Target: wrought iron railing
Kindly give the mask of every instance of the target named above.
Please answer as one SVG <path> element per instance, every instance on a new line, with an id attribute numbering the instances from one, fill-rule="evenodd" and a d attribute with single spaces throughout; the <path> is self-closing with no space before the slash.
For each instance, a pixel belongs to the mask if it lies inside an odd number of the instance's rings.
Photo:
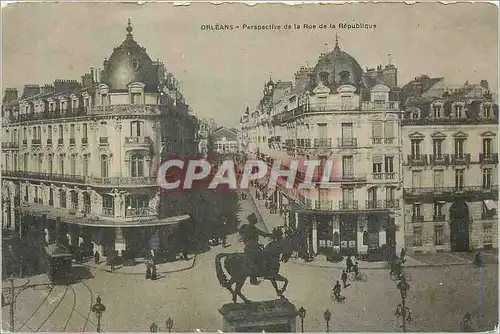
<path id="1" fill-rule="evenodd" d="M 498 154 L 496 153 L 486 153 L 488 154 L 483 153 L 479 153 L 479 162 L 483 164 L 497 164 L 498 162 Z"/>
<path id="2" fill-rule="evenodd" d="M 408 164 L 411 166 L 426 166 L 427 164 L 427 155 L 424 155 L 420 154 L 418 155 L 408 155 L 407 158 Z"/>
<path id="3" fill-rule="evenodd" d="M 339 201 L 339 209 L 342 210 L 358 210 L 358 201 L 356 200 L 352 200 L 354 201 Z"/>
<path id="4" fill-rule="evenodd" d="M 357 143 L 357 138 L 338 138 L 338 147 L 345 148 L 356 148 L 358 144 Z"/>
<path id="5" fill-rule="evenodd" d="M 451 164 L 454 165 L 469 165 L 470 163 L 470 154 L 466 153 L 468 154 L 456 154 L 452 155 L 451 160 Z"/>
<path id="6" fill-rule="evenodd" d="M 448 154 L 441 154 L 437 155 L 430 155 L 430 165 L 436 166 L 443 165 L 441 166 L 446 166 L 450 164 L 450 159 Z"/>

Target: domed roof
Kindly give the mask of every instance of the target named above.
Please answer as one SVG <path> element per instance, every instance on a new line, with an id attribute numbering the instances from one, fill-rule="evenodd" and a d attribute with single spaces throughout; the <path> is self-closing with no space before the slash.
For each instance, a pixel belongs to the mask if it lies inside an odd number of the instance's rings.
<path id="1" fill-rule="evenodd" d="M 102 79 L 102 82 L 109 86 L 111 91 L 124 90 L 128 90 L 127 85 L 133 82 L 140 82 L 146 85 L 144 91 L 156 91 L 158 84 L 158 76 L 156 67 L 147 53 L 145 48 L 141 47 L 133 38 L 132 31 L 133 29 L 129 20 L 126 28 L 127 32 L 126 38 L 120 46 L 115 48 L 109 59 L 105 62 Z"/>
<path id="2" fill-rule="evenodd" d="M 338 39 L 336 39 L 334 50 L 322 56 L 313 70 L 313 85 L 315 86 L 322 81 L 324 85 L 332 89 L 334 89 L 343 84 L 350 84 L 357 87 L 362 79 L 363 71 L 356 59 L 347 53 L 341 50 L 338 44 Z"/>

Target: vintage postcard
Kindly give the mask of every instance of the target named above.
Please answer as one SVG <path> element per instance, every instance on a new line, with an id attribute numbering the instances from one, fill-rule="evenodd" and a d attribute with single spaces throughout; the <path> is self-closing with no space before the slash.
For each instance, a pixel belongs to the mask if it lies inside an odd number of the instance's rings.
<path id="1" fill-rule="evenodd" d="M 498 6 L 486 3 L 271 4 L 219 3 L 16 3 L 2 7 L 2 107 L 1 112 L 2 332 L 472 332 L 496 330 L 498 323 Z"/>

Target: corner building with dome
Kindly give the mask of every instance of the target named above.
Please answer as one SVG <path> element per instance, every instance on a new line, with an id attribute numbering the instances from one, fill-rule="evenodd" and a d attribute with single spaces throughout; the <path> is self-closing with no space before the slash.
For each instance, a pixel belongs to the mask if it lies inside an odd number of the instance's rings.
<path id="1" fill-rule="evenodd" d="M 251 111 L 249 107 L 241 118 L 240 129 L 241 147 L 247 148 L 251 156 L 266 160 L 270 164 L 280 161 L 282 167 L 289 167 L 292 159 L 299 160 L 297 180 L 304 180 L 305 160 L 318 160 L 323 163 L 314 171 L 315 186 L 311 189 L 286 189 L 284 183 L 280 181 L 275 189 L 270 188 L 267 180 L 262 180 L 260 186 L 268 196 L 268 200 L 276 203 L 284 214 L 286 223 L 299 229 L 307 258 L 321 253 L 328 256 L 358 254 L 365 259 L 379 259 L 390 253 L 399 252 L 404 244 L 404 226 L 402 212 L 400 117 L 398 98 L 397 68 L 390 63 L 376 68 L 363 70 L 356 59 L 341 49 L 337 39 L 334 48 L 330 52 L 321 54 L 315 67 L 302 67 L 295 74 L 295 82 L 269 80 L 265 85 L 262 98 L 257 106 Z M 334 184 L 333 188 L 323 188 L 318 185 L 325 166 L 325 161 L 333 161 L 333 170 L 330 179 Z"/>
<path id="2" fill-rule="evenodd" d="M 168 211 L 160 210 L 163 200 L 158 193 L 156 175 L 162 156 L 169 154 L 197 154 L 197 122 L 179 89 L 179 84 L 162 62 L 152 60 L 144 48 L 135 41 L 132 34 L 133 29 L 129 20 L 124 42 L 114 49 L 109 59 L 104 60 L 102 69 L 94 67 L 79 80 L 57 80 L 51 85 L 25 85 L 21 95 L 15 88 L 6 88 L 2 109 L 2 224 L 3 230 L 11 230 L 21 238 L 35 231 L 46 244 L 58 243 L 84 248 L 87 253 L 99 253 L 103 256 L 129 251 L 129 256 L 142 256 L 149 251 L 167 248 L 177 230 L 189 222 L 189 216 L 168 217 Z"/>

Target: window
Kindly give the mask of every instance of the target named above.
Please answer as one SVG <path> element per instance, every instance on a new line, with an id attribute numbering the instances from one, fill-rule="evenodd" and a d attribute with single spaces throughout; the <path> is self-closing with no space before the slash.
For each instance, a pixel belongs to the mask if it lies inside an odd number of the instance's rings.
<path id="1" fill-rule="evenodd" d="M 42 172 L 43 156 L 43 154 L 39 154 L 37 158 L 37 172 L 40 173 Z"/>
<path id="2" fill-rule="evenodd" d="M 325 123 L 319 123 L 317 124 L 318 128 L 318 135 L 320 139 L 324 139 L 328 138 L 328 131 L 327 124 Z"/>
<path id="3" fill-rule="evenodd" d="M 363 245 L 368 245 L 369 243 L 369 233 L 366 231 L 364 231 L 363 234 Z"/>
<path id="4" fill-rule="evenodd" d="M 492 180 L 492 169 L 490 168 L 484 168 L 483 170 L 483 174 L 482 181 L 483 179 L 482 186 L 483 184 L 483 189 L 489 189 L 491 188 Z"/>
<path id="5" fill-rule="evenodd" d="M 101 176 L 104 177 L 108 177 L 109 159 L 107 155 L 101 155 Z"/>
<path id="6" fill-rule="evenodd" d="M 74 99 L 73 101 L 72 99 L 72 108 L 74 112 L 77 108 L 78 106 L 78 100 Z"/>
<path id="7" fill-rule="evenodd" d="M 419 119 L 420 117 L 420 111 L 417 109 L 413 110 L 412 110 L 410 114 L 410 119 Z"/>
<path id="8" fill-rule="evenodd" d="M 444 227 L 442 226 L 435 226 L 434 231 L 435 229 L 435 245 L 443 245 L 444 243 Z"/>
<path id="9" fill-rule="evenodd" d="M 136 154 L 131 156 L 131 176 L 134 177 L 143 177 L 144 175 L 144 157 L 140 154 Z"/>
<path id="10" fill-rule="evenodd" d="M 385 156 L 385 172 L 388 173 L 394 173 L 394 157 Z"/>
<path id="11" fill-rule="evenodd" d="M 23 140 L 27 140 L 27 129 L 25 126 L 23 129 Z"/>
<path id="12" fill-rule="evenodd" d="M 463 116 L 463 106 L 459 104 L 457 105 L 455 105 L 454 109 L 456 119 L 457 118 L 462 118 Z"/>
<path id="13" fill-rule="evenodd" d="M 342 159 L 343 177 L 354 177 L 354 171 L 353 160 L 353 156 L 343 156 Z"/>
<path id="14" fill-rule="evenodd" d="M 52 139 L 52 126 L 50 125 L 48 125 L 47 132 L 47 137 L 48 139 Z"/>
<path id="15" fill-rule="evenodd" d="M 484 138 L 483 141 L 483 154 L 485 158 L 487 158 L 491 157 L 492 153 L 492 139 L 490 138 Z"/>
<path id="16" fill-rule="evenodd" d="M 372 123 L 372 131 L 373 143 L 375 144 L 379 144 L 383 141 L 381 140 L 382 136 L 382 122 L 377 121 Z"/>
<path id="17" fill-rule="evenodd" d="M 385 122 L 384 131 L 384 135 L 386 139 L 394 138 L 395 137 L 394 132 L 394 124 L 396 123 L 392 122 L 388 121 L 389 122 Z"/>
<path id="18" fill-rule="evenodd" d="M 83 154 L 82 165 L 82 172 L 83 176 L 88 176 L 89 158 L 89 157 L 86 153 L 84 156 Z"/>
<path id="19" fill-rule="evenodd" d="M 396 188 L 394 187 L 386 187 L 386 200 L 391 202 L 395 200 L 395 192 Z"/>
<path id="20" fill-rule="evenodd" d="M 433 142 L 433 154 L 435 159 L 441 159 L 442 157 L 442 147 L 443 139 L 434 139 Z"/>
<path id="21" fill-rule="evenodd" d="M 63 175 L 65 171 L 64 170 L 64 155 L 62 154 L 60 155 L 59 156 L 59 174 Z"/>
<path id="22" fill-rule="evenodd" d="M 434 180 L 434 188 L 438 189 L 444 187 L 444 171 L 442 170 L 434 170 L 433 174 Z"/>
<path id="23" fill-rule="evenodd" d="M 127 209 L 126 214 L 127 216 L 132 215 L 142 215 L 146 213 L 145 211 L 149 206 L 149 200 L 148 196 L 131 196 L 126 198 L 126 207 Z"/>
<path id="24" fill-rule="evenodd" d="M 82 124 L 82 138 L 89 138 L 87 137 L 88 135 L 88 127 L 86 123 Z"/>
<path id="25" fill-rule="evenodd" d="M 381 179 L 382 177 L 382 157 L 380 156 L 374 156 L 373 159 L 373 178 L 376 179 Z"/>
<path id="26" fill-rule="evenodd" d="M 18 156 L 19 155 L 15 154 L 13 156 L 13 170 L 16 171 L 18 170 Z"/>
<path id="27" fill-rule="evenodd" d="M 351 123 L 342 123 L 342 138 L 345 139 L 352 139 L 353 137 L 353 124 Z"/>
<path id="28" fill-rule="evenodd" d="M 421 188 L 421 171 L 415 170 L 417 171 L 412 171 L 412 188 Z"/>
<path id="29" fill-rule="evenodd" d="M 458 157 L 462 158 L 464 155 L 464 145 L 465 139 L 455 139 L 455 156 Z"/>
<path id="30" fill-rule="evenodd" d="M 440 105 L 434 105 L 433 108 L 433 117 L 436 118 L 441 118 L 441 114 L 442 106 Z"/>
<path id="31" fill-rule="evenodd" d="M 373 202 L 377 201 L 377 187 L 373 187 L 368 189 L 368 200 L 369 202 Z"/>
<path id="32" fill-rule="evenodd" d="M 34 186 L 34 202 L 37 202 L 39 197 L 39 189 L 38 189 L 39 187 L 38 186 Z"/>
<path id="33" fill-rule="evenodd" d="M 53 156 L 54 155 L 50 154 L 48 156 L 48 173 L 51 174 L 53 173 Z"/>
<path id="34" fill-rule="evenodd" d="M 49 188 L 49 205 L 52 206 L 54 205 L 54 193 L 53 188 Z"/>
<path id="35" fill-rule="evenodd" d="M 63 139 L 63 126 L 61 123 L 58 127 L 59 129 L 58 133 L 59 135 L 59 139 Z"/>
<path id="36" fill-rule="evenodd" d="M 463 189 L 464 185 L 464 170 L 462 169 L 458 169 L 456 170 L 455 171 L 455 188 L 456 190 L 460 190 Z"/>
<path id="37" fill-rule="evenodd" d="M 13 142 L 17 144 L 19 143 L 18 132 L 18 130 L 16 129 L 14 129 L 14 135 Z"/>
<path id="38" fill-rule="evenodd" d="M 413 230 L 413 246 L 421 246 L 423 245 L 422 240 L 422 227 L 414 227 Z"/>
<path id="39" fill-rule="evenodd" d="M 37 128 L 35 125 L 33 128 L 33 132 L 32 137 L 33 139 L 37 139 L 38 138 L 37 133 Z"/>
<path id="40" fill-rule="evenodd" d="M 108 95 L 104 93 L 102 94 L 101 95 L 101 105 L 108 105 Z"/>
<path id="41" fill-rule="evenodd" d="M 29 163 L 29 154 L 27 153 L 25 153 L 23 159 L 23 170 L 25 171 L 29 171 L 28 167 Z"/>
<path id="42" fill-rule="evenodd" d="M 131 93 L 131 104 L 136 104 L 134 105 L 142 104 L 142 94 L 140 93 Z"/>
<path id="43" fill-rule="evenodd" d="M 326 72 L 321 72 L 320 75 L 320 80 L 323 85 L 327 86 L 329 84 L 328 77 L 328 73 Z"/>
<path id="44" fill-rule="evenodd" d="M 143 135 L 142 131 L 143 127 L 143 122 L 138 121 L 135 121 L 131 122 L 130 136 L 133 137 L 139 137 Z"/>
<path id="45" fill-rule="evenodd" d="M 354 188 L 343 188 L 342 191 L 342 198 L 344 203 L 353 203 L 354 201 Z"/>
<path id="46" fill-rule="evenodd" d="M 491 118 L 491 105 L 484 105 L 482 109 L 482 114 L 483 118 Z"/>
<path id="47" fill-rule="evenodd" d="M 350 73 L 347 71 L 343 71 L 339 73 L 340 79 L 340 84 L 350 84 L 351 82 L 350 77 Z"/>
<path id="48" fill-rule="evenodd" d="M 66 192 L 62 189 L 59 190 L 60 206 L 62 208 L 66 208 Z"/>
<path id="49" fill-rule="evenodd" d="M 70 126 L 70 138 L 73 139 L 75 138 L 75 126 L 76 125 L 72 124 Z"/>
<path id="50" fill-rule="evenodd" d="M 352 104 L 352 99 L 351 95 L 341 95 L 341 107 L 344 111 L 345 108 L 349 108 Z"/>
<path id="51" fill-rule="evenodd" d="M 70 158 L 70 163 L 71 175 L 76 175 L 76 154 L 72 154 Z"/>
<path id="52" fill-rule="evenodd" d="M 411 154 L 412 158 L 417 159 L 421 158 L 420 157 L 421 152 L 420 147 L 421 140 L 419 139 L 412 139 L 411 142 Z"/>
<path id="53" fill-rule="evenodd" d="M 340 236 L 338 232 L 335 232 L 333 235 L 333 245 L 336 246 L 340 246 Z"/>
<path id="54" fill-rule="evenodd" d="M 434 219 L 435 221 L 439 221 L 444 220 L 444 216 L 443 211 L 444 204 L 440 202 L 435 202 L 434 205 Z"/>
<path id="55" fill-rule="evenodd" d="M 413 203 L 412 210 L 412 217 L 421 217 L 421 204 L 415 203 L 414 205 Z"/>
<path id="56" fill-rule="evenodd" d="M 103 215 L 112 216 L 114 215 L 114 197 L 110 195 L 103 195 L 102 200 Z"/>
<path id="57" fill-rule="evenodd" d="M 107 123 L 103 121 L 102 123 L 101 121 L 101 130 L 100 128 L 101 133 L 101 137 L 107 137 Z"/>
<path id="58" fill-rule="evenodd" d="M 71 207 L 72 210 L 77 210 L 78 206 L 78 193 L 76 191 L 72 190 L 71 192 L 70 190 Z"/>

